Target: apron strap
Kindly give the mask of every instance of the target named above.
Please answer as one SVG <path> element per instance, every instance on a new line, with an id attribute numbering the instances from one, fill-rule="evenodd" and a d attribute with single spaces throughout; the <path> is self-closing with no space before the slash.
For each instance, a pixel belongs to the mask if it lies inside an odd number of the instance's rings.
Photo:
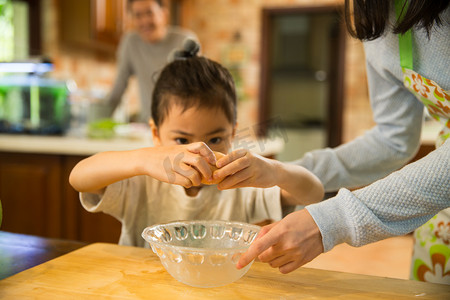
<path id="1" fill-rule="evenodd" d="M 402 68 L 413 70 L 412 42 L 411 31 L 409 29 L 406 33 L 402 34 L 398 34 L 399 40 L 399 44 L 400 64 Z M 398 21 L 402 19 L 408 7 L 408 0 L 395 0 L 395 9 Z"/>

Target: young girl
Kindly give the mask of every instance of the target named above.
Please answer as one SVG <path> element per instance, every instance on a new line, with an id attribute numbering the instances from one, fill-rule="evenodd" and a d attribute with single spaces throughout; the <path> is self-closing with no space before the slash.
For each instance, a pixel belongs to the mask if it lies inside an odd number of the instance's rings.
<path id="1" fill-rule="evenodd" d="M 149 225 L 183 219 L 220 219 L 255 223 L 265 220 L 279 220 L 297 205 L 320 201 L 323 197 L 323 189 L 320 181 L 303 167 L 285 164 L 255 155 L 244 149 L 235 150 L 216 162 L 213 151 L 228 154 L 236 128 L 236 97 L 234 84 L 230 74 L 222 65 L 188 51 L 164 68 L 156 84 L 153 95 L 151 127 L 155 146 L 136 150 L 99 153 L 82 161 L 74 167 L 70 176 L 70 184 L 81 193 L 81 203 L 90 212 L 104 212 L 117 218 L 123 224 L 119 245 L 148 246 L 140 236 L 142 230 Z M 218 185 L 201 185 L 201 179 L 223 181 Z M 210 165 L 223 167 L 213 174 Z"/>

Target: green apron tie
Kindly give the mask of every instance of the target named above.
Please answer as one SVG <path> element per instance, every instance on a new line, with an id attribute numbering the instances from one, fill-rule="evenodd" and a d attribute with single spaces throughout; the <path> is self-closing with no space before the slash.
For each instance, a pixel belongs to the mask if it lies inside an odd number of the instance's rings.
<path id="1" fill-rule="evenodd" d="M 412 44 L 411 30 L 408 30 L 406 33 L 398 35 L 399 39 L 399 44 L 400 64 L 402 68 L 413 70 Z M 408 6 L 408 0 L 395 0 L 395 9 L 398 21 L 399 23 L 402 19 L 407 10 Z M 403 14 L 401 13 L 403 9 Z"/>

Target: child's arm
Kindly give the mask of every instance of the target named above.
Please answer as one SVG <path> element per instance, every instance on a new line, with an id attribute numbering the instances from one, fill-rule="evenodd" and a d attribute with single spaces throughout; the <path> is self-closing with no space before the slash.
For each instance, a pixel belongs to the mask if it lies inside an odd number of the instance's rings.
<path id="1" fill-rule="evenodd" d="M 281 188 L 281 197 L 282 205 L 305 205 L 321 201 L 324 195 L 324 189 L 320 181 L 316 176 L 306 169 L 297 165 L 289 164 L 259 156 L 244 149 L 239 149 L 218 160 L 217 164 L 218 170 L 214 172 L 214 178 L 225 178 L 218 186 L 219 189 L 227 189 L 241 187 L 259 187 L 263 188 L 270 187 L 277 185 Z"/>
<path id="2" fill-rule="evenodd" d="M 77 191 L 82 192 L 101 193 L 105 187 L 115 182 L 138 175 L 146 175 L 151 176 L 159 180 L 188 187 L 200 185 L 202 175 L 206 178 L 211 178 L 212 174 L 208 162 L 215 164 L 215 157 L 213 153 L 205 143 L 194 143 L 187 145 L 160 146 L 127 151 L 104 152 L 96 154 L 81 161 L 75 166 L 70 175 L 69 182 Z"/>

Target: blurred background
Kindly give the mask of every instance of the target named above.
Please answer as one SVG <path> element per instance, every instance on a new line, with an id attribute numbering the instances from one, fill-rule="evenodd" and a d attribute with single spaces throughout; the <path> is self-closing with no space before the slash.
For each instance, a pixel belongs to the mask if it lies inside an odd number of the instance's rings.
<path id="1" fill-rule="evenodd" d="M 342 0 L 254 0 L 250 1 L 228 0 L 215 1 L 199 0 L 168 0 L 166 4 L 170 12 L 170 23 L 196 32 L 202 46 L 202 54 L 227 66 L 232 72 L 237 84 L 240 99 L 238 114 L 240 129 L 245 132 L 282 137 L 286 147 L 276 156 L 284 161 L 299 158 L 306 151 L 327 146 L 335 146 L 343 142 L 351 140 L 373 125 L 368 100 L 362 44 L 346 36 L 342 23 Z M 133 30 L 125 0 L 0 0 L 2 4 L 0 58 L 2 62 L 45 58 L 53 63 L 50 77 L 70 81 L 76 85 L 76 93 L 72 93 L 72 115 L 78 116 L 86 105 L 84 101 L 97 102 L 109 93 L 116 76 L 116 51 L 121 38 L 126 31 Z M 123 97 L 122 104 L 114 116 L 120 121 L 127 121 L 139 108 L 137 80 L 132 79 Z M 72 120 L 72 127 L 76 127 L 81 120 Z"/>

